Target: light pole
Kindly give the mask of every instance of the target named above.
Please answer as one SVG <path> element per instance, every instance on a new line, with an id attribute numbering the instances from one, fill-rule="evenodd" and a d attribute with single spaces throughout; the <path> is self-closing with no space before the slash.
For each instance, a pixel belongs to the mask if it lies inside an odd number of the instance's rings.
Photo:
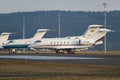
<path id="1" fill-rule="evenodd" d="M 60 13 L 59 11 L 58 18 L 58 25 L 59 29 L 58 27 L 59 31 L 59 39 L 61 36 L 61 30 L 60 19 Z"/>
<path id="2" fill-rule="evenodd" d="M 103 3 L 104 9 L 104 25 L 106 29 L 106 11 L 107 3 Z M 106 45 L 106 37 L 105 35 L 104 44 L 104 49 L 106 55 L 107 46 Z"/>
<path id="3" fill-rule="evenodd" d="M 25 39 L 25 16 L 23 16 L 23 39 Z M 23 53 L 25 53 L 25 49 L 23 49 Z"/>
<path id="4" fill-rule="evenodd" d="M 23 39 L 25 39 L 25 15 L 23 18 Z"/>

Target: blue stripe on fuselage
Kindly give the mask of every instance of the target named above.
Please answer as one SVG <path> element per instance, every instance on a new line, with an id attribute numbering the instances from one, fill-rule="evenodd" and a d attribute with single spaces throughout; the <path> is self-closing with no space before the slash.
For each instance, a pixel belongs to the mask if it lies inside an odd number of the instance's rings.
<path id="1" fill-rule="evenodd" d="M 6 45 L 2 47 L 6 48 L 28 48 L 29 44 L 24 44 L 20 45 Z"/>

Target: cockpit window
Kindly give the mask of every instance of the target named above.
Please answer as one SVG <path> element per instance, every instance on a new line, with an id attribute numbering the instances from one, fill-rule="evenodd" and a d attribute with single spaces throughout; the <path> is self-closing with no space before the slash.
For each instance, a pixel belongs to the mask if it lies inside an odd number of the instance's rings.
<path id="1" fill-rule="evenodd" d="M 38 40 L 33 43 L 40 43 L 42 41 Z"/>
<path id="2" fill-rule="evenodd" d="M 15 42 L 11 40 L 7 43 L 13 43 Z"/>

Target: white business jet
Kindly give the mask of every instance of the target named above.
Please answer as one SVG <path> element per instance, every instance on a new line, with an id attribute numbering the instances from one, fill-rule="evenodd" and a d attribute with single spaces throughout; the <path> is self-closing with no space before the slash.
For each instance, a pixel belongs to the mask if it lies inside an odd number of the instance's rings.
<path id="1" fill-rule="evenodd" d="M 112 30 L 106 29 L 105 29 L 103 25 L 90 25 L 87 30 L 83 35 L 79 36 L 64 37 L 62 38 L 43 38 L 37 41 L 30 45 L 28 46 L 31 48 L 33 48 L 40 49 L 38 48 L 43 49 L 52 49 L 56 51 L 56 53 L 64 53 L 65 51 L 70 54 L 71 53 L 75 53 L 75 49 L 87 49 L 93 46 L 98 45 L 103 43 L 102 39 L 106 34 L 108 32 Z"/>
<path id="2" fill-rule="evenodd" d="M 41 39 L 46 33 L 46 32 L 50 30 L 48 29 L 38 29 L 36 33 L 32 38 L 26 39 L 17 39 L 9 40 L 8 43 L 2 46 L 3 48 L 8 49 L 11 51 L 10 49 L 19 48 L 28 48 L 28 44 L 29 45 L 36 41 L 37 40 Z M 13 52 L 8 52 L 11 53 Z"/>
<path id="3" fill-rule="evenodd" d="M 0 38 L 0 49 L 4 48 L 2 46 L 6 44 L 7 42 L 8 44 L 8 39 L 10 35 L 11 34 L 13 33 L 3 32 L 5 33 L 1 33 Z"/>

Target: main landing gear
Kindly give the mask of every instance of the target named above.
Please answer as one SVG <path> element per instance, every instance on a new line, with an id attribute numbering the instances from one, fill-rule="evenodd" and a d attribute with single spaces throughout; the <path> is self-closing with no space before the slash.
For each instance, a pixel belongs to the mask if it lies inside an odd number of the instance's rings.
<path id="1" fill-rule="evenodd" d="M 65 52 L 65 51 L 69 54 L 75 54 L 75 50 L 68 49 L 66 50 L 56 50 L 56 53 L 59 54 L 64 54 Z"/>
<path id="2" fill-rule="evenodd" d="M 16 50 L 14 49 L 9 49 L 9 54 L 16 54 Z"/>

